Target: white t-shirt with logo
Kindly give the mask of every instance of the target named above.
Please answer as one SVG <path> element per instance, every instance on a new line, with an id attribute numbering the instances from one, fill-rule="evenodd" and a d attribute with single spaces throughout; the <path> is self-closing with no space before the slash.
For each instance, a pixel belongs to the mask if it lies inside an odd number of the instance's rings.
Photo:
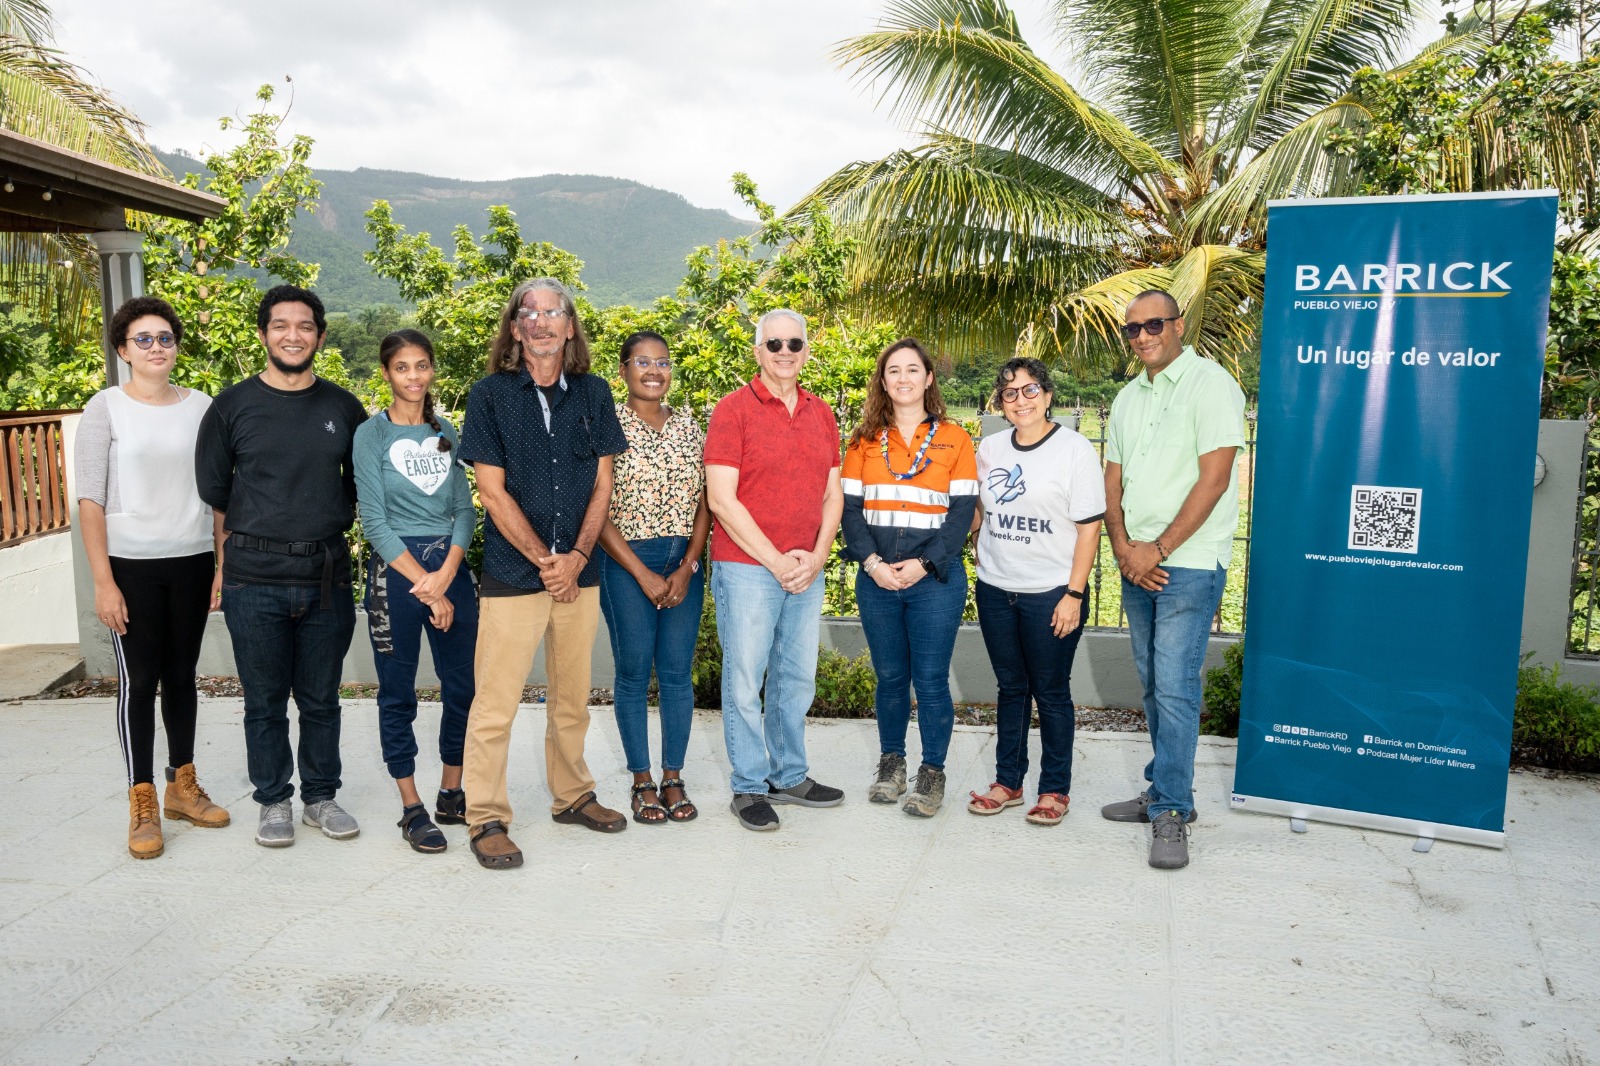
<path id="1" fill-rule="evenodd" d="M 1076 523 L 1102 517 L 1106 508 L 1102 467 L 1092 444 L 1080 434 L 1059 424 L 1044 439 L 1030 446 L 1017 446 L 1011 429 L 982 438 L 977 450 L 979 492 L 983 516 L 977 547 L 977 577 L 985 583 L 1010 592 L 1046 592 L 1068 583 L 1078 532 Z"/>

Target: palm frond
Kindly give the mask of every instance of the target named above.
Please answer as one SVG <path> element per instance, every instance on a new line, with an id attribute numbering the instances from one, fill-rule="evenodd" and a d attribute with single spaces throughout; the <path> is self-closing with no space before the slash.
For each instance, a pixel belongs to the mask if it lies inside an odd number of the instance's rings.
<path id="1" fill-rule="evenodd" d="M 90 82 L 84 73 L 54 50 L 37 47 L 18 37 L 0 36 L 0 127 L 108 162 L 149 174 L 164 175 L 164 170 L 144 140 L 142 123 L 101 88 Z"/>
<path id="2" fill-rule="evenodd" d="M 843 42 L 833 53 L 839 65 L 853 68 L 858 82 L 886 86 L 881 97 L 903 123 L 949 132 L 975 142 L 1009 146 L 1018 153 L 1066 169 L 1110 192 L 1176 171 L 1174 166 L 1107 109 L 1086 97 L 1029 48 L 1018 32 L 1014 16 L 1000 0 L 893 0 L 878 30 Z"/>
<path id="3" fill-rule="evenodd" d="M 54 20 L 48 5 L 41 0 L 0 0 L 0 35 L 15 37 L 35 45 L 44 46 L 53 38 Z"/>
<path id="4" fill-rule="evenodd" d="M 77 344 L 95 321 L 99 303 L 99 258 L 89 239 L 81 235 L 34 232 L 0 232 L 0 299 L 25 309 L 39 322 L 48 324 L 66 344 Z"/>

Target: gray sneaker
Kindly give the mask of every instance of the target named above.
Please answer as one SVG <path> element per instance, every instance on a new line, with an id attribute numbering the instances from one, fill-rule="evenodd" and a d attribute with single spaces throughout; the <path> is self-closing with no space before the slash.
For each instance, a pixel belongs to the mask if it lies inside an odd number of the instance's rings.
<path id="1" fill-rule="evenodd" d="M 285 847 L 292 846 L 294 842 L 294 830 L 292 800 L 287 799 L 277 803 L 261 805 L 258 828 L 255 838 L 257 844 L 266 847 Z"/>
<path id="2" fill-rule="evenodd" d="M 306 804 L 303 811 L 302 820 L 306 825 L 319 828 L 329 838 L 339 840 L 354 838 L 360 831 L 357 821 L 340 807 L 334 799 L 329 799 Z"/>
<path id="3" fill-rule="evenodd" d="M 906 792 L 907 784 L 906 760 L 903 755 L 886 753 L 881 755 L 877 768 L 875 781 L 868 790 L 868 798 L 870 802 L 887 804 L 896 802 L 899 797 Z"/>
<path id="4" fill-rule="evenodd" d="M 758 794 L 743 794 L 735 793 L 729 806 L 742 826 L 753 831 L 776 831 L 780 825 L 780 819 L 765 796 Z"/>
<path id="5" fill-rule="evenodd" d="M 922 764 L 919 768 L 912 791 L 906 798 L 902 808 L 905 813 L 921 817 L 932 817 L 942 804 L 945 792 L 946 776 L 944 771 Z"/>
<path id="6" fill-rule="evenodd" d="M 1185 867 L 1189 861 L 1187 842 L 1189 831 L 1184 821 L 1176 811 L 1167 811 L 1156 818 L 1152 825 L 1152 839 L 1148 862 L 1151 867 L 1159 869 L 1179 869 Z"/>
<path id="7" fill-rule="evenodd" d="M 830 807 L 838 805 L 844 801 L 844 793 L 840 789 L 819 784 L 808 776 L 799 783 L 786 789 L 779 789 L 769 782 L 768 800 L 772 803 L 786 803 L 812 807 Z"/>
<path id="8" fill-rule="evenodd" d="M 1125 822 L 1150 822 L 1148 808 L 1151 801 L 1149 794 L 1146 790 L 1133 799 L 1105 805 L 1101 808 L 1102 817 L 1109 820 Z M 1197 820 L 1197 811 L 1192 807 L 1186 819 L 1187 824 Z"/>

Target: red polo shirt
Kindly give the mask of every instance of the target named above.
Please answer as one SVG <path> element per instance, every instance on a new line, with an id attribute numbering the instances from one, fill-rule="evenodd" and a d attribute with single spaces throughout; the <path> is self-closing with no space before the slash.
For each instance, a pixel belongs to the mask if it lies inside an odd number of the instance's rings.
<path id="1" fill-rule="evenodd" d="M 792 417 L 783 401 L 773 396 L 759 377 L 720 400 L 711 417 L 704 445 L 704 464 L 736 467 L 740 472 L 736 496 L 779 552 L 814 549 L 822 518 L 821 510 L 831 470 L 840 465 L 840 442 L 835 416 L 825 401 L 801 388 Z M 760 565 L 725 532 L 720 521 L 713 522 L 712 560 Z"/>

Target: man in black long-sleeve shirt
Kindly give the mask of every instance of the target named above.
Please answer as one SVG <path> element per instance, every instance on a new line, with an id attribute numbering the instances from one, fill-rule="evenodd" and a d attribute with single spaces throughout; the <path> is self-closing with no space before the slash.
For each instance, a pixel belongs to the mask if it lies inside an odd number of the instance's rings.
<path id="1" fill-rule="evenodd" d="M 201 422 L 195 458 L 199 496 L 221 516 L 228 532 L 221 571 L 221 605 L 228 625 L 245 702 L 245 730 L 249 774 L 262 809 L 256 839 L 262 846 L 283 847 L 293 844 L 293 754 L 290 750 L 287 703 L 292 691 L 300 713 L 299 767 L 304 821 L 337 840 L 357 836 L 360 826 L 333 798 L 341 784 L 339 681 L 355 623 L 349 554 L 344 534 L 353 524 L 356 499 L 352 458 L 353 433 L 367 415 L 355 396 L 312 373 L 313 359 L 327 331 L 324 307 L 316 294 L 293 286 L 277 286 L 265 295 L 258 310 L 258 332 L 269 357 L 265 371 L 223 390 Z"/>

